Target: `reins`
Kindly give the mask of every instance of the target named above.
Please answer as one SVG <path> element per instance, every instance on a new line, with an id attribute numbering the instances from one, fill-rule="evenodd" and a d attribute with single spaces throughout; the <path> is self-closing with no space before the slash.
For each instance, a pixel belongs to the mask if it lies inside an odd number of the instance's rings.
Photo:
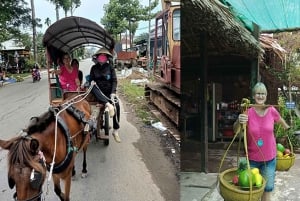
<path id="1" fill-rule="evenodd" d="M 69 107 L 83 100 L 88 96 L 91 91 L 93 86 L 91 85 L 86 92 L 80 94 L 65 102 L 61 105 L 61 109 L 55 114 L 55 135 L 54 152 L 53 156 L 52 161 L 50 164 L 50 167 L 48 181 L 50 181 L 52 177 L 53 170 L 55 162 L 55 158 L 57 149 L 57 138 L 58 120 L 58 116 Z M 76 100 L 77 99 L 79 100 Z"/>
<path id="2" fill-rule="evenodd" d="M 115 112 L 117 111 L 116 107 L 116 103 L 120 102 L 119 101 L 118 98 L 116 98 L 112 99 L 106 96 L 101 90 L 98 86 L 97 84 L 92 82 L 91 85 L 95 85 L 99 90 L 102 95 L 108 100 L 111 100 L 112 103 L 114 108 Z M 118 119 L 119 118 L 116 118 L 116 121 L 119 125 Z"/>

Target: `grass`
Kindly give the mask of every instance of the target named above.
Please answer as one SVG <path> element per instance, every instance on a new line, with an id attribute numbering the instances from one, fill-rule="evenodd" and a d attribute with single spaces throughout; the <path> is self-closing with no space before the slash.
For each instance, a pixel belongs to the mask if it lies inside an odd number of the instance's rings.
<path id="1" fill-rule="evenodd" d="M 147 106 L 147 100 L 146 100 L 144 95 L 145 91 L 144 90 L 144 86 L 132 84 L 131 85 L 130 80 L 126 79 L 121 79 L 117 81 L 119 82 L 118 86 L 120 91 L 126 98 L 127 102 L 128 102 L 133 106 L 135 111 L 137 115 L 144 123 L 149 124 L 150 124 L 151 121 L 155 121 L 155 118 L 149 110 Z"/>

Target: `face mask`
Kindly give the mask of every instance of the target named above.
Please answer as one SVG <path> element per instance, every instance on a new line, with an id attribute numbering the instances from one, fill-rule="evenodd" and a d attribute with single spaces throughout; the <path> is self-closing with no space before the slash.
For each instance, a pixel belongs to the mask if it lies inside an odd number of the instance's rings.
<path id="1" fill-rule="evenodd" d="M 102 63 L 106 63 L 107 61 L 107 56 L 105 55 L 99 55 L 97 58 L 98 62 Z"/>

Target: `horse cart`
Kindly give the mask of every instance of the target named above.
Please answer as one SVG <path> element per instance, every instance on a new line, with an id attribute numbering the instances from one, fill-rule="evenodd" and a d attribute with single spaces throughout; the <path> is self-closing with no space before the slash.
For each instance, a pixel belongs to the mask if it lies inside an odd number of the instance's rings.
<path id="1" fill-rule="evenodd" d="M 104 47 L 113 52 L 114 42 L 112 37 L 100 26 L 96 23 L 85 18 L 72 16 L 61 19 L 50 26 L 46 31 L 44 35 L 43 41 L 46 51 L 48 73 L 49 89 L 49 98 L 50 106 L 48 110 L 41 115 L 30 118 L 28 126 L 21 131 L 19 135 L 8 140 L 4 140 L 0 139 L 0 147 L 4 149 L 8 150 L 8 184 L 12 190 L 15 186 L 14 200 L 47 200 L 42 198 L 43 190 L 43 184 L 46 180 L 46 170 L 48 170 L 54 184 L 54 191 L 61 201 L 70 201 L 70 197 L 72 176 L 75 174 L 75 158 L 78 152 L 82 150 L 83 156 L 81 177 L 87 177 L 87 171 L 86 152 L 92 133 L 104 140 L 105 145 L 109 145 L 109 115 L 104 106 L 97 101 L 91 92 L 91 86 L 81 91 L 75 91 L 63 92 L 60 86 L 58 76 L 52 73 L 52 69 L 58 68 L 58 59 L 66 53 L 72 54 L 75 49 L 86 45 L 98 47 Z M 61 181 L 64 181 L 64 192 L 61 188 Z"/>
<path id="2" fill-rule="evenodd" d="M 83 97 L 88 101 L 91 106 L 94 115 L 92 115 L 96 122 L 96 131 L 95 133 L 96 139 L 104 140 L 104 145 L 109 145 L 109 117 L 108 113 L 105 109 L 104 105 L 98 102 L 88 88 L 80 92 L 76 91 L 63 92 L 60 86 L 58 76 L 50 72 L 58 68 L 58 61 L 64 53 L 68 53 L 72 55 L 73 51 L 80 47 L 89 46 L 99 47 L 104 47 L 112 52 L 114 47 L 114 40 L 103 28 L 96 23 L 85 18 L 72 16 L 61 19 L 49 27 L 46 31 L 43 40 L 43 44 L 46 48 L 49 90 L 49 101 L 51 105 L 59 105 L 71 96 L 78 96 Z"/>

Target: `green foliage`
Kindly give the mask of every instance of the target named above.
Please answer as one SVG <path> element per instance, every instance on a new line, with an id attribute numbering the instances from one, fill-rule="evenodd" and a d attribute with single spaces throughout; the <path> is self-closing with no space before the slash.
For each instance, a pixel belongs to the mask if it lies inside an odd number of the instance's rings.
<path id="1" fill-rule="evenodd" d="M 239 173 L 247 169 L 247 162 L 246 158 L 240 158 L 237 172 Z"/>
<path id="2" fill-rule="evenodd" d="M 143 33 L 141 34 L 134 39 L 134 41 L 135 43 L 143 40 L 148 41 L 149 37 L 149 34 L 147 33 Z"/>
<path id="3" fill-rule="evenodd" d="M 31 25 L 30 9 L 26 6 L 29 6 L 25 0 L 1 0 L 0 7 L 0 42 L 6 41 L 7 40 L 20 35 L 21 31 L 21 27 L 27 27 Z"/>
<path id="4" fill-rule="evenodd" d="M 283 137 L 288 136 L 291 141 L 291 142 L 294 147 L 298 147 L 300 146 L 298 140 L 297 141 L 295 134 L 294 136 L 295 131 L 300 130 L 300 120 L 294 112 L 295 111 L 290 111 L 290 110 L 286 108 L 285 104 L 286 100 L 283 96 L 279 96 L 278 101 L 279 109 L 278 109 L 281 116 L 284 119 L 288 122 L 290 122 L 291 130 L 290 128 L 287 132 L 280 124 L 275 124 L 274 131 L 276 138 L 280 138 Z"/>
<path id="5" fill-rule="evenodd" d="M 30 72 L 33 67 L 34 67 L 35 61 L 32 59 L 27 59 L 25 62 L 25 70 L 26 72 Z"/>
<path id="6" fill-rule="evenodd" d="M 76 8 L 77 8 L 81 5 L 81 1 L 79 0 L 57 0 L 58 3 L 60 7 L 62 7 L 64 11 L 66 16 L 67 16 L 67 12 L 70 11 L 71 13 L 72 14 Z"/>
<path id="7" fill-rule="evenodd" d="M 279 106 L 278 110 L 282 118 L 287 121 L 288 120 L 290 119 L 290 114 L 288 109 L 286 108 L 285 103 L 286 102 L 284 97 L 283 96 L 279 96 L 278 99 L 278 106 Z M 282 137 L 286 135 L 286 132 L 284 128 L 279 124 L 275 124 L 274 130 L 276 137 Z"/>
<path id="8" fill-rule="evenodd" d="M 300 46 L 300 34 L 299 30 L 294 32 L 284 32 L 275 34 L 274 36 L 278 41 L 281 46 L 287 51 L 284 55 L 284 60 L 282 64 L 283 68 L 277 69 L 272 68 L 272 72 L 273 71 L 277 72 L 275 77 L 278 77 L 280 81 L 282 81 L 285 86 L 291 86 L 299 84 L 298 80 L 300 79 L 300 69 L 299 71 L 300 63 L 300 56 L 299 52 Z"/>
<path id="9" fill-rule="evenodd" d="M 124 95 L 129 103 L 131 104 L 136 112 L 138 117 L 145 123 L 150 124 L 151 120 L 156 121 L 158 120 L 152 116 L 147 106 L 147 102 L 144 97 L 144 87 L 142 86 L 135 85 L 130 83 L 130 81 L 126 79 L 121 79 L 117 81 L 120 83 L 118 85 L 120 93 L 124 94 Z"/>
<path id="10" fill-rule="evenodd" d="M 138 0 L 110 0 L 110 2 L 104 5 L 104 9 L 105 13 L 103 19 L 102 17 L 101 22 L 104 26 L 107 31 L 113 35 L 117 36 L 118 34 L 123 33 L 126 29 L 130 31 L 134 35 L 138 26 L 138 21 L 143 21 L 148 20 L 154 18 L 156 14 L 149 14 L 149 10 L 153 10 L 158 4 L 158 0 L 153 1 L 150 6 L 142 6 Z"/>

